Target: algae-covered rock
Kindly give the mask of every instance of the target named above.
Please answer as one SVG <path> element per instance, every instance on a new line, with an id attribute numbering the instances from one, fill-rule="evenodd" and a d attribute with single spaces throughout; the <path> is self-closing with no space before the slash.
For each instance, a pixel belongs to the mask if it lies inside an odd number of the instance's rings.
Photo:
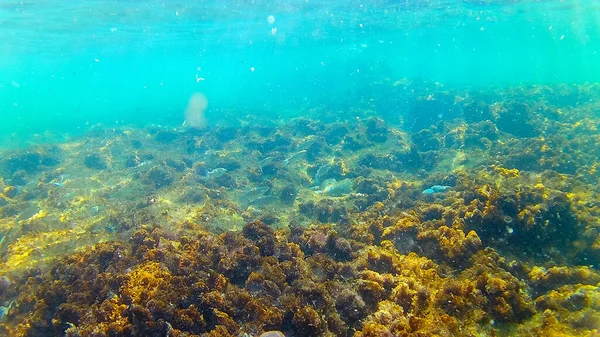
<path id="1" fill-rule="evenodd" d="M 536 120 L 528 105 L 524 103 L 512 102 L 500 108 L 497 112 L 495 123 L 500 131 L 506 132 L 519 137 L 533 137 L 539 134 L 538 120 Z"/>
<path id="2" fill-rule="evenodd" d="M 88 168 L 98 170 L 103 170 L 107 168 L 108 166 L 107 162 L 105 158 L 98 154 L 92 154 L 84 157 L 83 164 Z"/>
<path id="3" fill-rule="evenodd" d="M 144 183 L 151 185 L 157 189 L 169 186 L 173 183 L 174 179 L 171 174 L 164 169 L 157 166 L 150 168 L 150 170 L 144 175 L 143 179 Z"/>

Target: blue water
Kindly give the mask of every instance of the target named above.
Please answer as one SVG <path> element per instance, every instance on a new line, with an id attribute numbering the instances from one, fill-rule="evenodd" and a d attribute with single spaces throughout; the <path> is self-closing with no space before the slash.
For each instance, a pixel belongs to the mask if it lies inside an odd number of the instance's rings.
<path id="1" fill-rule="evenodd" d="M 530 84 L 581 83 L 600 79 L 600 1 L 449 1 L 443 0 L 421 1 L 230 1 L 74 1 L 5 1 L 0 6 L 0 143 L 9 146 L 84 131 L 93 125 L 142 124 L 181 125 L 186 103 L 193 92 L 203 92 L 209 100 L 207 119 L 229 111 L 232 115 L 278 117 L 301 114 L 307 109 L 324 106 L 339 114 L 340 118 L 352 118 L 349 108 L 368 105 L 372 100 L 395 94 L 379 84 L 402 80 L 438 82 L 446 86 L 462 87 L 510 86 Z M 376 107 L 383 116 L 390 107 L 384 104 Z"/>

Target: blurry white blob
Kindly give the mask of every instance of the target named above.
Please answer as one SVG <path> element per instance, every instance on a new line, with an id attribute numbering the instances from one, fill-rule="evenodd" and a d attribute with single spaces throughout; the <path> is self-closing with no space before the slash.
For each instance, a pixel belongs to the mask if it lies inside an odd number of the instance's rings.
<path id="1" fill-rule="evenodd" d="M 276 35 L 277 31 L 277 27 L 276 29 L 275 27 L 271 29 L 271 33 L 272 35 Z"/>
<path id="2" fill-rule="evenodd" d="M 269 24 L 273 24 L 275 21 L 275 17 L 273 15 L 269 15 L 267 19 L 267 21 Z"/>
<path id="3" fill-rule="evenodd" d="M 208 104 L 207 99 L 205 95 L 201 93 L 193 93 L 188 103 L 187 107 L 185 111 L 185 121 L 184 123 L 193 128 L 199 129 L 203 129 L 207 127 L 207 122 L 205 116 L 205 111 Z"/>

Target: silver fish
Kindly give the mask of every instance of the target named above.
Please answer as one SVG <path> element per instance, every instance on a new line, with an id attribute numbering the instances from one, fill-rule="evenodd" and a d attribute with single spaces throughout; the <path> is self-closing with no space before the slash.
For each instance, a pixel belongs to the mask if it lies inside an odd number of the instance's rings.
<path id="1" fill-rule="evenodd" d="M 303 143 L 299 144 L 297 148 L 301 150 L 304 150 L 309 148 L 316 142 L 318 138 L 315 136 L 308 136 Z"/>
<path id="2" fill-rule="evenodd" d="M 270 156 L 263 159 L 258 162 L 259 165 L 258 165 L 262 175 L 263 172 L 263 167 L 264 167 L 272 163 L 276 158 L 272 156 Z"/>
<path id="3" fill-rule="evenodd" d="M 261 168 L 268 165 L 274 161 L 276 157 L 270 156 L 259 161 L 259 165 Z"/>
<path id="4" fill-rule="evenodd" d="M 350 179 L 345 179 L 338 182 L 333 179 L 327 179 L 323 184 L 321 190 L 316 193 L 320 194 L 333 197 L 338 197 L 343 196 L 353 191 L 353 181 Z"/>
<path id="5" fill-rule="evenodd" d="M 218 178 L 224 175 L 227 171 L 227 169 L 223 168 L 216 168 L 212 170 L 207 172 L 205 178 L 207 180 Z"/>
<path id="6" fill-rule="evenodd" d="M 64 175 L 61 174 L 59 177 L 58 181 L 56 181 L 52 182 L 52 184 L 58 187 L 63 187 L 64 185 Z"/>
<path id="7" fill-rule="evenodd" d="M 331 169 L 333 165 L 331 164 L 324 164 L 318 169 L 315 175 L 315 184 L 320 184 L 322 178 L 328 174 Z"/>
<path id="8" fill-rule="evenodd" d="M 279 200 L 277 197 L 270 195 L 266 196 L 263 196 L 255 199 L 249 204 L 255 207 L 260 207 L 269 205 L 278 201 Z"/>
<path id="9" fill-rule="evenodd" d="M 134 165 L 134 169 L 143 167 L 151 164 L 153 162 L 150 160 L 146 161 L 144 161 L 135 166 Z"/>
<path id="10" fill-rule="evenodd" d="M 300 151 L 295 153 L 290 156 L 283 161 L 285 165 L 288 165 L 293 162 L 299 159 L 301 155 L 305 154 L 308 151 L 304 150 L 302 150 Z"/>
<path id="11" fill-rule="evenodd" d="M 243 195 L 240 198 L 241 201 L 246 202 L 251 202 L 258 198 L 262 196 L 269 190 L 269 186 L 260 186 L 246 191 L 245 191 Z"/>

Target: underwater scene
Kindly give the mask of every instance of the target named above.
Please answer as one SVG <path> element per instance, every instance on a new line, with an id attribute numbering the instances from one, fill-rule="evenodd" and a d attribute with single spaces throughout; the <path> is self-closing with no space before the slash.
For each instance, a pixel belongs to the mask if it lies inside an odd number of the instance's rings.
<path id="1" fill-rule="evenodd" d="M 600 0 L 392 0 L 176 1 L 26 0 L 0 2 L 0 336 L 179 336 L 292 337 L 315 336 L 600 336 Z"/>

